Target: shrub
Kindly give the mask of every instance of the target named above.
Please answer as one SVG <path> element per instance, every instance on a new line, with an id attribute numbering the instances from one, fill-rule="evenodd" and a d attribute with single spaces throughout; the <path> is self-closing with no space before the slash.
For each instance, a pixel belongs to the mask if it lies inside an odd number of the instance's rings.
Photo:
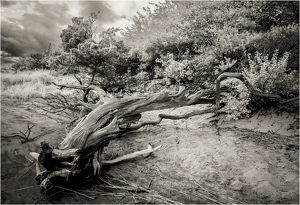
<path id="1" fill-rule="evenodd" d="M 276 49 L 278 49 L 277 53 L 279 57 L 283 57 L 285 52 L 290 52 L 289 58 L 287 62 L 287 71 L 295 70 L 299 71 L 299 25 L 287 25 L 289 26 L 277 27 L 272 27 L 270 31 L 266 33 L 261 34 L 260 37 L 255 39 L 246 45 L 246 49 L 247 53 L 251 53 L 253 56 L 257 51 L 265 55 L 274 53 Z"/>
<path id="2" fill-rule="evenodd" d="M 156 60 L 156 62 L 162 63 L 163 68 L 164 67 L 166 75 L 169 77 L 173 78 L 179 83 L 183 83 L 186 81 L 191 81 L 193 78 L 194 71 L 193 68 L 189 66 L 190 62 L 191 61 L 187 60 L 175 61 L 174 58 L 173 54 L 169 54 L 165 56 L 162 56 L 162 58 Z"/>
<path id="3" fill-rule="evenodd" d="M 225 72 L 236 64 L 237 60 L 232 60 L 229 58 L 225 57 L 225 61 L 221 61 L 219 65 L 214 68 L 216 68 L 215 73 L 215 75 L 219 74 L 223 72 Z"/>
<path id="4" fill-rule="evenodd" d="M 285 52 L 281 58 L 278 58 L 278 50 L 275 51 L 271 59 L 270 60 L 268 55 L 264 55 L 257 51 L 256 54 L 253 58 L 251 54 L 248 54 L 249 66 L 244 67 L 244 71 L 245 75 L 249 78 L 250 83 L 254 86 L 255 89 L 264 93 L 278 94 L 285 98 L 290 98 L 299 95 L 299 91 L 298 90 L 299 86 L 298 71 L 293 71 L 287 74 L 287 67 L 288 59 L 291 53 Z"/>
<path id="5" fill-rule="evenodd" d="M 242 117 L 246 116 L 251 112 L 247 107 L 251 99 L 250 98 L 250 93 L 246 86 L 243 83 L 243 82 L 238 79 L 232 78 L 230 78 L 223 81 L 222 80 L 222 85 L 230 88 L 233 90 L 229 93 L 222 93 L 222 97 L 220 101 L 220 103 L 224 103 L 226 105 L 220 109 L 219 112 L 221 113 L 225 113 L 227 114 L 226 119 L 229 120 L 236 120 Z"/>
<path id="6" fill-rule="evenodd" d="M 255 56 L 248 54 L 249 65 L 244 67 L 243 68 L 244 73 L 255 89 L 263 93 L 276 94 L 281 96 L 284 98 L 291 98 L 299 95 L 299 85 L 298 72 L 294 71 L 287 73 L 287 64 L 290 53 L 285 52 L 281 58 L 278 58 L 278 50 L 275 50 L 274 54 L 270 57 L 259 52 L 256 52 Z M 269 104 L 273 100 L 267 98 L 254 96 L 250 94 L 249 90 L 246 87 L 239 79 L 230 78 L 222 82 L 222 85 L 234 89 L 229 93 L 222 93 L 222 97 L 220 102 L 225 105 L 218 111 L 221 113 L 226 113 L 227 120 L 235 119 L 234 120 L 247 115 L 251 112 L 250 109 L 260 108 Z"/>

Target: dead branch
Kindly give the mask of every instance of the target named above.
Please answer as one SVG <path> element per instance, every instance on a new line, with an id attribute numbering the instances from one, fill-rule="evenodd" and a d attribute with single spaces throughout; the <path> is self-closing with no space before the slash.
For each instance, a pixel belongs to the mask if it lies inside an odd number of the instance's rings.
<path id="1" fill-rule="evenodd" d="M 26 142 L 34 140 L 34 138 L 32 138 L 30 139 L 29 137 L 31 133 L 31 130 L 35 125 L 30 126 L 30 123 L 27 123 L 27 129 L 25 133 L 24 134 L 21 130 L 20 133 L 24 136 L 20 136 L 25 140 L 21 141 L 21 143 L 26 143 Z"/>
<path id="2" fill-rule="evenodd" d="M 28 139 L 30 135 L 31 131 L 31 129 L 36 125 L 32 125 L 30 128 L 30 123 L 27 123 L 27 130 L 24 134 L 22 131 L 20 131 L 23 135 L 25 139 Z"/>
<path id="3" fill-rule="evenodd" d="M 53 84 L 57 86 L 61 89 L 65 88 L 82 90 L 84 91 L 82 101 L 75 104 L 75 105 L 72 106 L 76 108 L 79 106 L 83 106 L 84 107 L 80 110 L 80 114 L 79 118 L 83 117 L 84 116 L 92 110 L 99 105 L 104 104 L 98 99 L 101 97 L 103 97 L 107 95 L 105 91 L 99 87 L 92 85 L 84 86 L 82 83 L 81 78 L 75 75 L 74 75 L 77 80 L 79 81 L 80 85 L 75 85 L 59 84 L 52 82 Z M 98 96 L 97 100 L 99 101 L 95 104 L 88 103 L 88 99 L 87 97 L 92 89 L 94 91 L 96 92 Z M 70 108 L 71 107 L 67 107 L 66 109 Z M 62 109 L 61 109 L 60 112 L 64 110 Z"/>
<path id="4" fill-rule="evenodd" d="M 270 98 L 274 98 L 279 100 L 279 102 L 281 102 L 281 98 L 279 95 L 264 93 L 262 93 L 254 89 L 254 88 L 247 78 L 243 74 L 239 73 L 229 73 L 225 72 L 218 77 L 216 81 L 216 105 L 218 109 L 220 106 L 220 85 L 221 81 L 222 81 L 227 78 L 236 78 L 242 81 L 246 86 L 250 92 L 252 94 L 256 96 Z"/>
<path id="5" fill-rule="evenodd" d="M 149 144 L 147 149 L 139 151 L 129 154 L 122 156 L 112 160 L 104 160 L 101 162 L 105 165 L 110 165 L 115 164 L 122 161 L 134 158 L 141 155 L 149 154 L 155 151 L 161 147 L 161 145 L 157 147 L 154 148 Z"/>
<path id="6" fill-rule="evenodd" d="M 86 86 L 82 85 L 72 85 L 62 84 L 58 84 L 54 82 L 51 83 L 57 86 L 61 88 L 59 89 L 67 88 L 71 89 L 86 90 L 92 90 L 96 91 L 96 93 L 100 96 L 106 96 L 106 92 L 102 89 L 94 85 L 90 85 Z"/>
<path id="7" fill-rule="evenodd" d="M 288 100 L 281 102 L 280 101 L 280 105 L 281 105 L 292 102 L 297 101 L 299 101 L 299 95 L 298 97 L 292 98 Z"/>
<path id="8" fill-rule="evenodd" d="M 219 108 L 220 102 L 220 93 L 222 92 L 220 88 L 220 82 L 227 78 L 236 78 L 242 81 L 246 86 L 252 95 L 265 98 L 273 99 L 277 99 L 279 105 L 281 105 L 292 102 L 297 101 L 299 101 L 299 96 L 294 98 L 293 98 L 283 101 L 282 100 L 281 96 L 274 94 L 267 93 L 263 93 L 254 89 L 253 85 L 252 85 L 244 74 L 238 73 L 229 73 L 225 72 L 217 78 L 216 83 L 216 97 L 215 97 L 217 108 Z"/>
<path id="9" fill-rule="evenodd" d="M 100 185 L 103 187 L 117 189 L 136 192 L 143 192 L 148 194 L 150 198 L 155 199 L 160 201 L 158 203 L 177 204 L 183 204 L 181 203 L 168 198 L 161 195 L 156 191 L 151 189 L 137 184 L 132 182 L 130 182 L 123 177 L 121 175 L 122 179 L 114 178 L 112 179 L 125 185 L 120 186 L 116 185 L 114 185 L 113 182 L 106 180 L 101 177 L 100 180 L 109 186 Z"/>
<path id="10" fill-rule="evenodd" d="M 68 98 L 65 96 L 61 94 L 55 94 L 57 95 L 52 94 L 49 94 L 45 97 L 41 97 L 39 98 L 43 101 L 36 102 L 35 104 L 38 108 L 43 110 L 47 112 L 47 113 L 60 114 L 66 111 L 77 112 L 78 112 L 81 110 L 77 107 L 79 106 L 74 101 L 74 99 Z M 68 115 L 70 114 L 68 113 L 67 113 Z"/>
<path id="11" fill-rule="evenodd" d="M 214 113 L 216 110 L 216 106 L 213 106 L 213 107 L 203 110 L 197 110 L 187 113 L 180 115 L 174 115 L 164 114 L 160 114 L 159 117 L 166 119 L 174 119 L 172 120 L 181 119 L 188 118 L 193 116 L 198 115 L 209 113 Z"/>
<path id="12" fill-rule="evenodd" d="M 131 131 L 139 129 L 144 126 L 151 125 L 156 125 L 160 124 L 160 122 L 164 119 L 173 119 L 171 120 L 183 119 L 198 115 L 209 113 L 211 113 L 215 112 L 216 108 L 214 105 L 213 107 L 203 110 L 195 110 L 188 113 L 187 113 L 180 115 L 179 115 L 159 114 L 157 120 L 149 121 L 145 121 L 140 123 L 136 125 L 131 125 L 130 127 L 126 127 L 128 128 L 126 129 Z"/>
<path id="13" fill-rule="evenodd" d="M 144 126 L 151 125 L 157 125 L 161 123 L 159 122 L 161 122 L 163 118 L 161 117 L 160 116 L 157 120 L 149 121 L 142 122 L 136 125 L 132 125 L 126 129 L 131 131 L 139 129 Z"/>

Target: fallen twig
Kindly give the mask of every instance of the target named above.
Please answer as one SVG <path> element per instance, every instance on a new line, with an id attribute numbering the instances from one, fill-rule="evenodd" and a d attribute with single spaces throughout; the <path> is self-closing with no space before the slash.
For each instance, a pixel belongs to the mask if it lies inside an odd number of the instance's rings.
<path id="1" fill-rule="evenodd" d="M 61 191 L 57 191 L 57 192 L 52 194 L 48 196 L 45 197 L 48 198 L 49 198 L 56 195 L 57 194 L 58 194 L 64 191 L 65 190 L 59 190 Z M 39 204 L 37 203 L 44 199 L 43 197 L 37 200 L 33 202 L 36 204 Z M 32 199 L 27 203 L 29 204 L 30 203 Z"/>
<path id="2" fill-rule="evenodd" d="M 29 139 L 29 138 L 31 131 L 31 129 L 36 125 L 32 125 L 30 128 L 30 123 L 27 123 L 27 130 L 24 134 L 21 130 L 20 133 L 24 135 L 23 136 L 22 138 L 25 140 L 20 142 L 24 143 L 30 141 L 34 140 L 33 139 Z"/>
<path id="3" fill-rule="evenodd" d="M 213 194 L 201 186 L 199 182 L 194 179 L 194 183 L 200 188 L 211 196 L 214 197 L 214 194 Z M 245 203 L 238 200 L 233 199 L 230 197 L 225 196 L 228 197 L 225 199 L 230 201 L 230 203 L 234 203 L 245 204 Z M 202 194 L 204 197 L 214 202 L 220 204 L 224 204 L 220 202 L 215 199 L 208 197 Z"/>
<path id="4" fill-rule="evenodd" d="M 95 197 L 92 197 L 87 195 L 80 192 L 75 191 L 70 189 L 55 185 L 52 185 L 48 187 L 50 188 L 54 187 L 59 188 L 63 190 L 78 194 L 79 195 L 83 196 L 90 199 L 95 199 Z M 8 192 L 12 192 L 19 191 L 32 188 L 40 187 L 40 185 L 33 185 L 35 186 L 30 186 L 17 189 L 10 191 L 6 191 Z"/>
<path id="5" fill-rule="evenodd" d="M 34 164 L 30 166 L 24 173 L 20 175 L 17 179 L 18 180 L 24 175 L 34 166 L 35 166 L 35 163 L 32 163 Z"/>
<path id="6" fill-rule="evenodd" d="M 95 197 L 92 197 L 87 195 L 80 192 L 75 191 L 70 189 L 59 186 L 55 186 L 57 185 L 53 186 L 53 185 L 50 187 L 54 187 L 62 189 L 66 191 L 67 191 L 80 195 L 90 199 L 95 199 Z"/>
<path id="7" fill-rule="evenodd" d="M 101 177 L 100 178 L 102 181 L 109 185 L 110 186 L 101 186 L 101 187 L 117 189 L 121 189 L 129 191 L 133 191 L 135 195 L 136 194 L 140 191 L 145 192 L 150 197 L 152 197 L 158 199 L 164 203 L 181 204 L 183 203 L 181 203 L 168 198 L 161 195 L 157 192 L 151 189 L 152 188 L 147 188 L 140 185 L 138 185 L 132 182 L 130 182 L 120 175 L 123 179 L 113 178 L 112 179 L 116 181 L 120 182 L 128 186 L 120 186 L 114 185 Z"/>

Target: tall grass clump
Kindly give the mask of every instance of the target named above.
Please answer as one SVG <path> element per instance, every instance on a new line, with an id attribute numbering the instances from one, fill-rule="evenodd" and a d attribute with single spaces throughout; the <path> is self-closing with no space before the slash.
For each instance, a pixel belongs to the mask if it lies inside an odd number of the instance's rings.
<path id="1" fill-rule="evenodd" d="M 15 73 L 1 73 L 1 94 L 2 98 L 8 98 L 21 99 L 25 101 L 33 98 L 40 97 L 45 97 L 46 94 L 51 93 L 53 94 L 61 92 L 56 86 L 51 83 L 64 80 L 62 78 L 54 77 L 47 71 L 39 70 L 41 71 L 27 71 Z"/>

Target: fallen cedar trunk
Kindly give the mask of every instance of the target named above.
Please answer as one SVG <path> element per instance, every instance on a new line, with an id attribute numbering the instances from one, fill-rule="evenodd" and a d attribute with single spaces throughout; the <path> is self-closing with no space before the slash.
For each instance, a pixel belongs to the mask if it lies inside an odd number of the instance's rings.
<path id="1" fill-rule="evenodd" d="M 173 95 L 165 91 L 155 94 L 144 96 L 136 96 L 113 100 L 107 103 L 100 105 L 94 109 L 78 123 L 74 129 L 66 136 L 57 149 L 53 149 L 47 144 L 42 144 L 42 150 L 40 154 L 30 153 L 36 160 L 48 170 L 43 172 L 37 167 L 37 179 L 41 184 L 41 186 L 45 188 L 58 178 L 62 178 L 66 181 L 73 177 L 84 175 L 87 177 L 92 173 L 95 175 L 100 173 L 102 165 L 116 163 L 123 160 L 132 158 L 142 154 L 148 154 L 160 148 L 160 146 L 153 148 L 150 146 L 145 150 L 134 153 L 109 161 L 102 159 L 102 153 L 105 145 L 108 141 L 122 136 L 126 133 L 140 128 L 146 125 L 150 125 L 159 124 L 163 118 L 176 119 L 185 118 L 203 113 L 214 112 L 214 107 L 205 110 L 200 113 L 195 111 L 182 116 L 159 115 L 157 120 L 153 121 L 143 122 L 132 125 L 131 123 L 140 119 L 143 112 L 148 111 L 179 107 L 208 102 L 213 103 L 215 101 L 206 98 L 202 99 L 198 97 L 202 94 L 189 96 L 182 86 L 178 93 Z"/>
<path id="2" fill-rule="evenodd" d="M 123 160 L 132 158 L 142 154 L 147 154 L 157 150 L 160 146 L 153 148 L 149 145 L 148 149 L 137 152 L 109 161 L 103 159 L 102 153 L 105 146 L 110 140 L 121 137 L 126 133 L 140 128 L 146 125 L 152 125 L 159 124 L 162 119 L 176 119 L 187 118 L 196 115 L 215 112 L 219 108 L 220 102 L 220 94 L 222 91 L 220 88 L 220 82 L 229 77 L 237 78 L 243 81 L 253 95 L 261 96 L 271 98 L 282 99 L 279 95 L 266 94 L 256 91 L 248 81 L 242 74 L 232 73 L 223 73 L 216 81 L 216 90 L 210 90 L 200 91 L 192 95 L 187 94 L 189 93 L 181 86 L 177 94 L 172 94 L 168 91 L 164 91 L 154 94 L 139 96 L 132 96 L 113 100 L 104 104 L 99 104 L 93 105 L 85 104 L 84 107 L 92 110 L 89 114 L 82 118 L 73 130 L 72 129 L 56 149 L 51 148 L 48 144 L 43 144 L 41 154 L 30 153 L 37 161 L 37 175 L 36 179 L 40 182 L 42 187 L 46 188 L 49 185 L 55 183 L 57 179 L 64 182 L 79 176 L 86 177 L 99 174 L 103 165 L 116 163 Z M 140 119 L 142 112 L 194 105 L 196 104 L 213 104 L 210 108 L 203 110 L 199 110 L 181 115 L 175 116 L 164 114 L 160 114 L 155 121 L 142 122 L 133 126 L 130 122 L 136 122 Z M 40 170 L 39 164 L 42 164 L 46 169 L 43 173 Z M 56 86 L 66 87 L 66 85 L 58 85 Z M 99 96 L 104 93 L 100 90 Z M 75 87 L 80 90 L 80 85 Z"/>

